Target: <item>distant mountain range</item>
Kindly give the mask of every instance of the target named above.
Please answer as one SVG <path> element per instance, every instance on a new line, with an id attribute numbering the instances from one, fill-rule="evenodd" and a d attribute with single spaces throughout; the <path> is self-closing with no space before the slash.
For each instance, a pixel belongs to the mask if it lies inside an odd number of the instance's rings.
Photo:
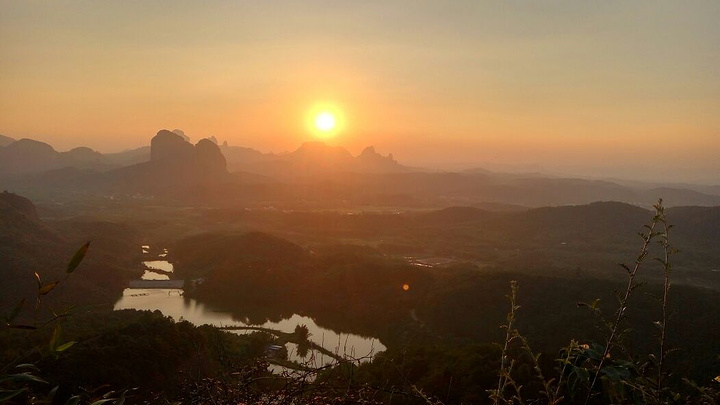
<path id="1" fill-rule="evenodd" d="M 388 173 L 418 171 L 400 164 L 391 155 L 382 156 L 371 146 L 364 149 L 360 155 L 352 156 L 345 148 L 328 146 L 320 142 L 305 142 L 295 152 L 281 154 L 263 153 L 251 148 L 231 146 L 226 143 L 218 146 L 227 163 L 228 170 L 232 172 L 241 171 L 284 178 L 290 178 L 321 174 L 328 171 L 334 171 L 368 173 Z M 29 139 L 16 140 L 0 135 L 0 174 L 18 174 L 35 173 L 66 168 L 88 169 L 103 171 L 152 161 L 152 145 L 116 153 L 102 154 L 87 147 L 79 147 L 67 152 L 58 152 L 49 144 Z M 176 129 L 172 131 L 165 130 L 159 131 L 167 137 L 171 134 L 190 146 L 190 141 L 183 131 Z M 206 140 L 217 145 L 217 140 L 212 136 Z"/>
<path id="2" fill-rule="evenodd" d="M 319 142 L 306 142 L 295 151 L 281 154 L 265 153 L 249 148 L 217 143 L 216 138 L 203 139 L 193 145 L 182 130 L 160 130 L 147 146 L 118 153 L 104 154 L 83 147 L 60 153 L 46 143 L 28 139 L 15 140 L 0 135 L 0 187 L 20 191 L 28 195 L 45 195 L 49 193 L 116 194 L 162 196 L 179 200 L 203 198 L 204 203 L 242 201 L 246 203 L 310 207 L 391 206 L 428 207 L 487 205 L 534 207 L 552 205 L 585 204 L 597 201 L 619 201 L 648 207 L 662 197 L 668 206 L 689 205 L 720 206 L 720 187 L 637 183 L 551 177 L 536 173 L 524 174 L 495 173 L 482 169 L 473 169 L 459 173 L 433 172 L 400 164 L 392 155 L 380 155 L 371 145 L 355 156 L 342 147 L 332 147 Z"/>
<path id="3" fill-rule="evenodd" d="M 15 141 L 10 138 L 2 137 L 0 147 L 0 173 L 14 174 L 37 173 L 67 167 L 73 167 L 81 169 L 104 170 L 109 170 L 112 166 L 100 153 L 85 147 L 79 147 L 66 152 L 58 152 L 51 146 L 45 143 L 29 139 L 22 139 Z"/>
<path id="4" fill-rule="evenodd" d="M 328 146 L 320 142 L 306 142 L 293 152 L 282 154 L 263 154 L 252 149 L 227 146 L 220 146 L 223 153 L 229 157 L 229 164 L 234 171 L 242 171 L 260 174 L 283 179 L 300 179 L 305 177 L 323 175 L 329 173 L 345 172 L 360 173 L 396 173 L 409 172 L 418 170 L 400 164 L 393 158 L 392 154 L 385 156 L 378 154 L 374 147 L 370 146 L 364 149 L 360 155 L 354 156 L 344 148 Z"/>

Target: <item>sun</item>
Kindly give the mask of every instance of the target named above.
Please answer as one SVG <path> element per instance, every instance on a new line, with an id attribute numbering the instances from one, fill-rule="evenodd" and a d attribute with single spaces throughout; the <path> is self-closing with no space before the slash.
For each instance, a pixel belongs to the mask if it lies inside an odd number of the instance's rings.
<path id="1" fill-rule="evenodd" d="M 336 103 L 331 103 L 323 102 L 314 104 L 307 112 L 306 119 L 306 127 L 309 133 L 317 138 L 326 139 L 332 138 L 344 132 L 346 127 L 346 122 L 345 115 L 342 108 Z"/>
<path id="2" fill-rule="evenodd" d="M 315 116 L 314 121 L 315 128 L 321 132 L 325 133 L 333 131 L 337 125 L 337 120 L 335 116 L 331 112 L 327 111 L 322 111 Z"/>

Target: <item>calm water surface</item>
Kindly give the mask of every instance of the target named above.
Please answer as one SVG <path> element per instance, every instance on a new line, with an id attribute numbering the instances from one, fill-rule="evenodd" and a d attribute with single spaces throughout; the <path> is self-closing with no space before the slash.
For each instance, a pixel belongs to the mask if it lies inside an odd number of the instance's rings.
<path id="1" fill-rule="evenodd" d="M 219 327 L 226 326 L 257 326 L 292 333 L 297 325 L 306 325 L 310 333 L 310 340 L 330 351 L 355 358 L 368 357 L 387 348 L 378 339 L 334 331 L 318 326 L 312 318 L 295 314 L 278 322 L 268 321 L 262 324 L 249 324 L 233 318 L 230 313 L 214 310 L 194 299 L 188 299 L 182 296 L 182 290 L 158 289 L 125 289 L 122 296 L 114 306 L 114 310 L 130 309 L 159 311 L 177 321 L 185 320 L 196 325 L 208 324 Z M 142 280 L 167 280 L 173 271 L 173 265 L 166 260 L 159 260 L 167 255 L 166 249 L 157 257 L 150 257 L 150 246 L 144 245 L 142 249 L 148 260 L 144 261 L 145 271 Z M 296 345 L 289 342 L 286 346 L 289 360 L 300 362 L 307 362 L 319 366 L 330 363 L 333 359 L 311 350 L 303 357 L 299 356 Z M 253 331 L 233 331 L 240 334 L 249 333 Z M 163 273 L 152 271 L 160 269 Z"/>

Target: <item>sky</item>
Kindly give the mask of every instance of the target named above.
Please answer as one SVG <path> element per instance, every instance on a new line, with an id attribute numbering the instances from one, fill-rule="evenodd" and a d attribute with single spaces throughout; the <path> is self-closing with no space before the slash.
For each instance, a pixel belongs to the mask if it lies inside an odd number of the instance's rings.
<path id="1" fill-rule="evenodd" d="M 335 136 L 322 140 L 357 153 L 370 144 L 383 154 L 391 153 L 404 164 L 441 169 L 457 169 L 481 166 L 495 170 L 534 171 L 567 175 L 720 183 L 720 6 L 718 1 L 433 1 L 415 0 L 393 1 L 184 1 L 21 1 L 0 1 L 0 133 L 17 139 L 26 137 L 48 142 L 60 151 L 83 145 L 106 153 L 143 146 L 159 129 L 182 129 L 194 140 L 213 135 L 220 140 L 269 152 L 289 151 L 316 138 L 305 122 L 317 105 L 329 105 L 341 112 L 343 124 Z"/>

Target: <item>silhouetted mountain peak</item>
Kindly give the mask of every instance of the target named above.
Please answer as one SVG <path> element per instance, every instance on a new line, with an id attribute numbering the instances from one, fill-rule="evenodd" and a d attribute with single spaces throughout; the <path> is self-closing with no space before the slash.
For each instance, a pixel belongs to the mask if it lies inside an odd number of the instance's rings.
<path id="1" fill-rule="evenodd" d="M 6 151 L 11 151 L 15 153 L 25 153 L 42 154 L 47 156 L 55 154 L 54 148 L 50 145 L 46 143 L 27 138 L 23 138 L 11 144 L 6 147 Z"/>
<path id="2" fill-rule="evenodd" d="M 351 154 L 344 148 L 339 146 L 335 147 L 329 146 L 322 142 L 304 142 L 297 150 L 291 154 L 292 157 L 307 161 L 316 160 L 326 164 L 331 164 L 351 161 L 353 158 Z"/>
<path id="3" fill-rule="evenodd" d="M 187 142 L 190 142 L 190 138 L 181 130 L 179 129 L 173 129 L 175 130 L 171 131 L 173 133 L 180 136 L 182 138 Z"/>
<path id="4" fill-rule="evenodd" d="M 66 152 L 57 152 L 53 147 L 46 143 L 30 139 L 22 139 L 8 145 L 0 150 L 0 172 L 20 174 L 29 173 L 35 173 L 72 167 L 74 168 L 99 170 L 106 169 L 109 165 L 102 154 L 86 147 L 78 147 Z"/>
<path id="5" fill-rule="evenodd" d="M 15 142 L 15 139 L 5 136 L 0 134 L 0 147 L 3 147 Z"/>
<path id="6" fill-rule="evenodd" d="M 69 151 L 62 153 L 63 156 L 72 160 L 84 162 L 100 162 L 103 158 L 102 154 L 90 148 L 86 147 L 77 147 Z"/>
<path id="7" fill-rule="evenodd" d="M 8 145 L 0 150 L 0 172 L 19 173 L 27 173 L 44 171 L 58 167 L 58 153 L 49 145 L 45 143 L 29 139 L 22 139 Z"/>
<path id="8" fill-rule="evenodd" d="M 150 154 L 151 158 L 149 162 L 144 162 L 118 169 L 112 175 L 114 180 L 125 187 L 155 190 L 161 190 L 169 185 L 182 187 L 187 186 L 191 187 L 201 184 L 207 185 L 226 178 L 228 174 L 226 166 L 226 159 L 218 146 L 210 140 L 202 139 L 195 145 L 188 142 L 181 136 L 171 131 L 162 129 L 151 139 Z"/>
<path id="9" fill-rule="evenodd" d="M 0 192 L 0 212 L 2 212 L 6 215 L 10 215 L 9 211 L 13 211 L 15 215 L 20 214 L 28 218 L 35 220 L 39 220 L 34 204 L 28 199 L 19 195 L 5 191 Z"/>
<path id="10" fill-rule="evenodd" d="M 192 144 L 188 142 L 181 136 L 173 132 L 166 130 L 160 130 L 157 134 L 151 141 L 151 162 L 177 162 L 192 159 L 195 152 Z"/>
<path id="11" fill-rule="evenodd" d="M 374 146 L 368 146 L 361 152 L 360 156 L 373 155 L 377 154 L 377 153 Z"/>
<path id="12" fill-rule="evenodd" d="M 88 156 L 96 154 L 97 152 L 92 149 L 88 147 L 80 146 L 82 147 L 77 147 L 70 150 L 68 153 L 72 153 L 81 156 L 81 155 Z"/>
<path id="13" fill-rule="evenodd" d="M 57 241 L 61 238 L 45 226 L 39 218 L 34 204 L 27 198 L 3 190 L 0 194 L 0 236 L 0 247 L 4 248 L 6 252 L 12 252 L 12 256 L 18 255 L 22 251 L 30 247 L 38 248 L 40 252 L 47 247 L 46 242 Z M 7 276 L 5 264 L 9 262 L 5 261 L 0 267 L 2 274 Z"/>
<path id="14" fill-rule="evenodd" d="M 395 160 L 392 153 L 386 156 L 382 156 L 381 154 L 377 153 L 374 146 L 367 146 L 361 153 L 358 157 L 359 160 L 364 163 L 374 163 L 395 164 L 399 164 Z"/>
<path id="15" fill-rule="evenodd" d="M 174 174 L 180 176 L 201 176 L 201 177 L 227 174 L 227 162 L 219 147 L 212 141 L 208 139 L 201 139 L 195 146 L 188 142 L 181 136 L 174 132 L 162 129 L 151 141 L 151 164 L 157 168 L 172 169 Z"/>
<path id="16" fill-rule="evenodd" d="M 207 139 L 202 139 L 195 145 L 196 158 L 198 169 L 212 173 L 227 173 L 227 163 L 225 158 L 217 144 L 211 140 Z"/>

